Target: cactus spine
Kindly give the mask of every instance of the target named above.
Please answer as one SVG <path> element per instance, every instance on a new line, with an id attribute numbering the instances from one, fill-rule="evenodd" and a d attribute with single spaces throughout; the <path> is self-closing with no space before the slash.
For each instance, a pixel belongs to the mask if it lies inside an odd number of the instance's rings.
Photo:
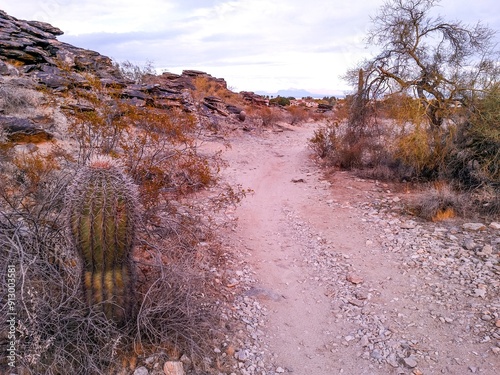
<path id="1" fill-rule="evenodd" d="M 112 159 L 104 157 L 94 159 L 77 173 L 75 180 L 68 190 L 66 204 L 69 234 L 83 261 L 83 282 L 86 300 L 89 306 L 96 306 L 104 312 L 107 318 L 121 324 L 132 314 L 134 302 L 134 290 L 133 286 L 134 274 L 132 255 L 137 217 L 137 203 L 135 186 Z"/>

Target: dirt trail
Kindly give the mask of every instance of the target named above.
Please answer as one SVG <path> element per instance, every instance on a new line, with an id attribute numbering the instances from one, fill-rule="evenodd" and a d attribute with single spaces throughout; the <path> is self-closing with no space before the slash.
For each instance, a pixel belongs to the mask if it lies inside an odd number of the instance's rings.
<path id="1" fill-rule="evenodd" d="M 432 374 L 437 373 L 464 374 L 483 366 L 480 354 L 475 362 L 466 358 L 474 348 L 464 345 L 447 350 L 454 333 L 435 326 L 434 319 L 420 309 L 417 300 L 413 301 L 408 290 L 410 286 L 418 288 L 414 276 L 397 268 L 401 258 L 387 256 L 378 244 L 380 229 L 361 219 L 352 208 L 351 201 L 366 199 L 387 192 L 374 182 L 357 180 L 342 173 L 337 174 L 334 181 L 326 181 L 318 167 L 311 159 L 306 140 L 311 137 L 315 125 L 302 127 L 287 127 L 280 131 L 261 136 L 246 135 L 232 143 L 232 148 L 223 154 L 230 166 L 225 172 L 228 180 L 254 190 L 237 209 L 238 225 L 232 240 L 247 254 L 246 259 L 256 274 L 257 283 L 246 293 L 260 301 L 269 310 L 265 332 L 271 360 L 276 371 L 300 375 L 355 374 Z M 393 335 L 409 339 L 415 337 L 414 345 L 428 345 L 425 351 L 429 355 L 415 367 L 413 355 L 401 367 L 401 358 L 393 358 L 393 366 L 372 360 L 377 354 L 376 346 L 367 357 L 368 339 L 355 339 L 352 333 L 360 330 L 356 323 L 356 319 L 370 325 L 381 335 Z M 436 335 L 426 344 L 418 333 L 422 328 Z M 488 363 L 482 374 L 494 374 L 494 369 L 497 363 Z M 451 350 L 442 363 L 437 363 L 442 351 Z M 325 266 L 325 259 L 332 261 Z M 386 345 L 395 345 L 397 340 Z"/>

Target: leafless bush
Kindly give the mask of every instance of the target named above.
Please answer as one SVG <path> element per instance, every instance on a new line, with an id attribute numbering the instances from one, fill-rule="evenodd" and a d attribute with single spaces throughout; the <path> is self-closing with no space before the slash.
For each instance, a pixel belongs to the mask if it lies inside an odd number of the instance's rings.
<path id="1" fill-rule="evenodd" d="M 117 67 L 123 76 L 125 78 L 135 83 L 135 84 L 139 84 L 143 83 L 146 76 L 151 75 L 156 75 L 156 70 L 152 61 L 147 61 L 143 66 L 137 65 L 127 60 L 120 63 L 115 63 L 115 67 Z"/>
<path id="2" fill-rule="evenodd" d="M 344 122 L 332 121 L 328 121 L 326 125 L 315 131 L 314 135 L 309 141 L 310 146 L 316 153 L 320 157 L 324 159 L 330 164 L 344 169 L 371 168 L 382 163 L 388 156 L 387 152 L 382 143 L 382 137 L 378 128 L 364 129 L 362 136 L 353 133 L 350 125 Z"/>
<path id="3" fill-rule="evenodd" d="M 0 113 L 11 114 L 23 113 L 27 110 L 31 110 L 32 108 L 36 107 L 39 101 L 39 95 L 36 91 L 21 87 L 8 84 L 2 84 L 0 87 Z"/>
<path id="4" fill-rule="evenodd" d="M 282 110 L 276 107 L 269 107 L 260 107 L 258 110 L 254 111 L 254 115 L 260 118 L 263 127 L 272 127 L 277 123 L 285 119 L 285 115 Z"/>
<path id="5" fill-rule="evenodd" d="M 9 265 L 16 267 L 16 306 L 17 332 L 16 341 L 18 370 L 33 374 L 110 374 L 123 367 L 122 360 L 133 357 L 137 344 L 151 352 L 172 348 L 191 357 L 195 366 L 202 367 L 203 354 L 212 346 L 211 338 L 217 333 L 219 325 L 216 311 L 217 291 L 212 288 L 211 253 L 198 246 L 200 242 L 209 240 L 211 234 L 205 213 L 195 211 L 181 204 L 171 205 L 169 210 L 153 210 L 141 219 L 141 236 L 134 257 L 138 270 L 138 315 L 119 328 L 97 309 L 89 308 L 83 296 L 81 260 L 66 239 L 62 211 L 66 187 L 74 174 L 75 163 L 60 156 L 58 152 L 44 154 L 37 153 L 14 156 L 1 172 L 0 185 L 0 279 L 5 280 Z M 8 343 L 6 328 L 8 290 L 5 283 L 0 283 L 1 312 L 0 348 L 5 354 Z M 10 369 L 4 360 L 0 365 L 0 371 Z M 166 209 L 165 199 L 157 203 Z M 235 197 L 230 195 L 226 198 L 233 202 Z"/>
<path id="6" fill-rule="evenodd" d="M 46 175 L 53 179 L 51 183 L 40 181 L 37 192 L 21 191 L 23 195 L 19 205 L 14 204 L 19 200 L 4 195 L 1 200 L 0 239 L 1 279 L 5 280 L 7 267 L 15 267 L 15 290 L 16 334 L 15 341 L 17 353 L 15 362 L 19 371 L 31 374 L 105 374 L 117 361 L 116 346 L 123 334 L 101 314 L 88 310 L 81 294 L 81 269 L 78 257 L 68 247 L 62 225 L 61 210 L 64 190 L 69 178 L 68 174 L 58 173 L 54 170 Z M 2 327 L 2 337 L 5 337 L 8 292 L 4 282 L 0 287 Z M 7 369 L 6 362 L 1 362 L 1 369 Z M 40 201 L 36 204 L 32 197 L 39 197 Z"/>
<path id="7" fill-rule="evenodd" d="M 294 125 L 297 124 L 307 121 L 311 116 L 311 110 L 310 110 L 304 106 L 290 106 L 286 108 L 289 114 L 289 118 L 290 124 Z"/>

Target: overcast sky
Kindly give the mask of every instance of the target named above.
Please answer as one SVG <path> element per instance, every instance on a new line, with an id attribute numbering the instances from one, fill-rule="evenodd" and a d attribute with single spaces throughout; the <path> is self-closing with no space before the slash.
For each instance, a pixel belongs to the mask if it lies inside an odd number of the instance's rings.
<path id="1" fill-rule="evenodd" d="M 376 52 L 365 46 L 364 38 L 370 25 L 370 19 L 385 1 L 381 0 L 146 0 L 0 0 L 0 9 L 19 19 L 45 21 L 63 30 L 65 34 L 57 39 L 77 46 L 94 50 L 119 62 L 127 60 L 143 66 L 149 59 L 157 69 L 180 74 L 183 69 L 197 69 L 225 79 L 234 90 L 275 92 L 280 89 L 299 88 L 322 94 L 338 94 L 350 89 L 340 77 L 347 69 Z M 479 21 L 500 32 L 500 6 L 498 0 L 442 0 L 435 10 L 447 20 L 460 20 L 472 25 Z"/>

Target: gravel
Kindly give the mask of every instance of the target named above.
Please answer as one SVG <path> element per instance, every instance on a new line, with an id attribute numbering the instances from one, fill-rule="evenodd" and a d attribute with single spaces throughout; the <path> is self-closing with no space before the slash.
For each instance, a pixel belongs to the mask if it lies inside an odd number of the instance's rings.
<path id="1" fill-rule="evenodd" d="M 422 322 L 410 320 L 424 314 L 438 325 L 447 326 L 463 334 L 454 338 L 454 343 L 477 345 L 478 355 L 495 362 L 500 351 L 500 335 L 499 262 L 500 230 L 497 223 L 460 223 L 456 221 L 436 223 L 424 222 L 401 214 L 403 201 L 384 192 L 377 198 L 352 204 L 340 203 L 330 199 L 326 203 L 330 209 L 349 209 L 359 220 L 360 224 L 375 229 L 379 236 L 366 240 L 366 247 L 379 246 L 379 250 L 398 260 L 398 271 L 411 282 L 403 288 L 402 298 L 406 301 L 405 309 L 414 310 L 416 315 L 408 317 L 406 312 L 376 306 L 372 299 L 381 293 L 379 289 L 365 280 L 364 275 L 354 273 L 349 256 L 335 250 L 334 244 L 325 241 L 320 233 L 314 233 L 309 224 L 295 212 L 284 208 L 289 235 L 302 244 L 304 260 L 311 266 L 311 278 L 333 291 L 332 312 L 336 319 L 353 323 L 357 328 L 338 338 L 346 345 L 358 345 L 361 359 L 378 366 L 387 366 L 399 373 L 420 373 L 419 366 L 429 366 L 442 360 L 439 348 L 433 347 L 431 333 L 422 331 Z M 243 294 L 237 297 L 226 319 L 238 321 L 240 326 L 236 340 L 222 343 L 221 347 L 235 344 L 233 374 L 252 375 L 267 375 L 285 372 L 284 367 L 276 366 L 266 343 L 266 317 L 269 312 L 251 295 L 256 286 L 255 274 L 244 260 L 244 249 L 241 253 L 241 268 L 234 272 L 233 280 L 242 288 Z M 455 365 L 466 365 L 467 358 L 447 358 Z M 491 374 L 487 367 L 483 370 L 474 366 L 466 366 L 465 370 Z M 331 350 L 341 350 L 335 344 Z M 373 191 L 380 191 L 376 184 Z"/>

